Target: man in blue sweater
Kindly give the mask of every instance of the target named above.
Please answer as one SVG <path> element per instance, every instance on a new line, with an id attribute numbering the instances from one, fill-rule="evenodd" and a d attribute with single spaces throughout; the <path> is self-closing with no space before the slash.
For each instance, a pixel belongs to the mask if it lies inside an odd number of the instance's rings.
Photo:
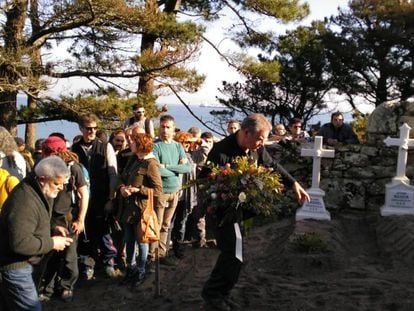
<path id="1" fill-rule="evenodd" d="M 160 226 L 160 239 L 158 243 L 159 251 L 160 263 L 167 265 L 174 265 L 171 259 L 167 258 L 168 248 L 167 242 L 168 232 L 178 201 L 178 193 L 181 187 L 179 174 L 185 173 L 189 173 L 191 168 L 189 164 L 184 150 L 181 144 L 173 140 L 175 132 L 175 119 L 170 115 L 163 115 L 160 119 L 160 131 L 159 129 L 160 140 L 155 143 L 153 153 L 160 163 L 160 170 L 163 186 L 163 191 L 160 197 L 155 200 L 155 208 Z M 152 263 L 155 259 L 155 250 L 157 243 L 151 243 L 149 255 Z"/>

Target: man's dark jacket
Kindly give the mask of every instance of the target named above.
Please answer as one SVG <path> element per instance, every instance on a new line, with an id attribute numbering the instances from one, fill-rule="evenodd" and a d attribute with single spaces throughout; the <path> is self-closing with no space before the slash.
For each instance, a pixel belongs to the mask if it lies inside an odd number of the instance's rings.
<path id="1" fill-rule="evenodd" d="M 103 206 L 108 201 L 110 189 L 109 188 L 109 184 L 108 165 L 106 155 L 107 143 L 95 138 L 92 144 L 89 158 L 82 146 L 84 144 L 83 139 L 72 146 L 72 151 L 77 154 L 79 158 L 79 162 L 83 164 L 89 172 L 90 184 L 90 198 L 88 212 L 89 214 L 98 215 L 103 215 Z"/>
<path id="2" fill-rule="evenodd" d="M 318 135 L 323 137 L 324 143 L 327 143 L 328 138 L 329 139 L 334 139 L 338 141 L 339 142 L 347 144 L 359 144 L 359 141 L 357 136 L 350 125 L 346 124 L 344 124 L 339 128 L 335 128 L 332 123 L 325 123 L 321 128 L 318 133 Z"/>
<path id="3" fill-rule="evenodd" d="M 53 246 L 53 242 L 51 235 L 50 219 L 52 210 L 52 200 L 48 200 L 41 191 L 40 186 L 34 175 L 30 175 L 21 181 L 13 190 L 4 204 L 0 216 L 0 269 L 6 270 L 22 268 L 30 264 L 38 264 L 42 256 L 52 250 Z"/>

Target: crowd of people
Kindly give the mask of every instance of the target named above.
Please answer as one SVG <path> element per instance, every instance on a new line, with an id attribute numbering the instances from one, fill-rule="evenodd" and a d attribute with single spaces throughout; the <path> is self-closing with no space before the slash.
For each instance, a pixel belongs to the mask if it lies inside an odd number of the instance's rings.
<path id="1" fill-rule="evenodd" d="M 344 122 L 344 114 L 338 111 L 331 114 L 331 120 L 311 135 L 304 129 L 303 122 L 298 118 L 294 118 L 288 121 L 288 131 L 283 123 L 279 123 L 274 126 L 269 137 L 269 143 L 280 143 L 282 146 L 292 142 L 300 144 L 310 142 L 313 136 L 322 136 L 324 144 L 332 146 L 339 144 L 359 144 L 358 137 L 350 125 Z"/>
<path id="2" fill-rule="evenodd" d="M 228 121 L 228 136 L 217 142 L 212 134 L 193 127 L 185 131 L 177 130 L 174 116 L 165 114 L 160 117 L 158 137 L 156 139 L 153 121 L 145 117 L 145 107 L 136 104 L 132 108 L 134 115 L 125 122 L 124 127 L 113 131 L 107 139 L 105 131 L 99 133 L 97 116 L 91 113 L 79 117 L 80 134 L 71 143 L 59 132 L 52 133 L 46 138 L 36 141 L 35 150 L 30 151 L 22 139 L 13 137 L 5 128 L 0 128 L 0 310 L 41 310 L 42 303 L 56 296 L 68 303 L 74 298 L 77 281 L 81 278 L 86 281 L 93 279 L 99 273 L 110 278 L 119 278 L 119 284 L 133 288 L 139 287 L 155 269 L 158 259 L 160 265 L 176 266 L 185 255 L 184 240 L 191 241 L 194 247 L 207 247 L 206 218 L 206 206 L 198 201 L 196 183 L 183 187 L 208 173 L 207 162 L 223 165 L 240 156 L 253 157 L 260 164 L 277 168 L 281 173 L 285 185 L 291 186 L 300 201 L 309 200 L 308 194 L 266 151 L 265 144 L 267 140 L 280 143 L 291 139 L 300 143 L 310 141 L 310 135 L 303 131 L 301 119 L 292 119 L 287 132 L 283 124 L 277 124 L 273 129 L 268 120 L 261 114 L 248 115 L 241 123 L 235 120 Z M 233 224 L 226 224 L 213 231 L 221 253 L 213 270 L 203 289 L 202 295 L 207 307 L 213 310 L 231 310 L 235 303 L 230 300 L 230 291 L 236 284 L 242 263 L 235 257 L 235 234 Z M 343 120 L 342 113 L 334 113 L 329 124 L 323 126 L 320 131 L 325 143 L 332 145 L 339 142 L 358 143 L 355 133 Z M 143 213 L 149 204 L 156 211 L 159 227 L 159 241 L 151 243 L 144 242 L 140 228 Z"/>

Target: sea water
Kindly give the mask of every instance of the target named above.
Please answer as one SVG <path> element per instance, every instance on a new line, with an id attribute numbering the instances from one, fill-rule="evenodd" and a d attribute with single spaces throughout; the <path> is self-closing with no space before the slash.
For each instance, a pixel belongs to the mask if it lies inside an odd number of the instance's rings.
<path id="1" fill-rule="evenodd" d="M 36 138 L 45 138 L 51 133 L 56 132 L 60 132 L 64 134 L 67 139 L 71 141 L 75 135 L 81 134 L 77 123 L 61 120 L 63 121 L 56 121 L 41 122 L 37 124 Z M 165 113 L 172 115 L 176 120 L 176 128 L 183 130 L 187 130 L 191 127 L 199 127 L 203 131 L 210 131 L 215 128 L 208 127 L 204 125 L 196 118 L 182 105 L 168 105 L 168 111 Z M 214 110 L 221 110 L 224 108 L 208 106 L 210 107 L 191 106 L 192 112 L 200 119 L 204 122 L 212 122 L 215 118 L 209 113 Z M 23 138 L 25 131 L 25 125 L 18 125 L 18 136 Z M 215 127 L 218 133 L 214 133 L 214 135 L 219 136 L 223 133 L 221 129 Z M 159 123 L 157 119 L 153 119 L 156 127 Z"/>
<path id="2" fill-rule="evenodd" d="M 197 118 L 192 115 L 183 105 L 177 104 L 168 105 L 168 112 L 165 113 L 172 115 L 176 120 L 176 128 L 183 130 L 187 130 L 191 127 L 199 127 L 203 131 L 211 131 L 216 136 L 220 136 L 225 135 L 225 127 L 220 127 L 215 121 L 217 118 L 209 112 L 226 109 L 220 106 L 202 106 L 194 105 L 190 106 L 193 114 L 197 116 Z M 67 139 L 71 141 L 75 135 L 81 134 L 77 123 L 61 120 L 63 121 L 56 121 L 42 122 L 37 124 L 36 138 L 44 138 L 53 132 L 60 132 L 64 134 Z M 320 121 L 322 125 L 330 120 L 330 113 L 322 114 L 312 119 L 308 124 L 314 124 Z M 25 131 L 25 125 L 18 125 L 18 136 L 23 138 Z M 345 119 L 347 121 L 351 121 L 351 117 L 346 114 Z M 235 119 L 242 119 L 242 116 L 234 116 Z M 154 119 L 155 126 L 158 126 L 158 120 Z M 200 119 L 207 124 L 207 126 L 201 123 L 198 119 Z"/>

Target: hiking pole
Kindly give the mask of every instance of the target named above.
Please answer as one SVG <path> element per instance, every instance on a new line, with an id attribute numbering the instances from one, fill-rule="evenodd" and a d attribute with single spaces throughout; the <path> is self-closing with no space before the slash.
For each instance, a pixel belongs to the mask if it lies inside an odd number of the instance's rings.
<path id="1" fill-rule="evenodd" d="M 155 296 L 158 297 L 161 295 L 160 288 L 160 272 L 159 253 L 159 241 L 155 242 L 158 244 L 155 250 Z"/>
<path id="2" fill-rule="evenodd" d="M 87 236 L 86 230 L 86 226 L 84 226 L 83 234 L 84 234 L 83 242 L 85 243 L 89 243 L 90 242 Z"/>

